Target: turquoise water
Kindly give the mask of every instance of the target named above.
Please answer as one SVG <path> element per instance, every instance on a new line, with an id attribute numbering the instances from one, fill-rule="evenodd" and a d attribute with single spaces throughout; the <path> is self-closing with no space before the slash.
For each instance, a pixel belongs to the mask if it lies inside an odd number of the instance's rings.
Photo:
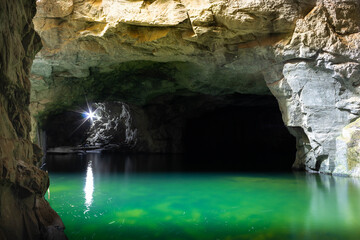
<path id="1" fill-rule="evenodd" d="M 241 173 L 166 173 L 159 171 L 152 173 L 125 171 L 114 171 L 113 167 L 104 167 L 100 159 L 82 159 L 83 168 L 70 172 L 58 172 L 50 170 L 50 199 L 46 196 L 51 205 L 60 215 L 66 227 L 66 234 L 71 239 L 219 239 L 360 239 L 360 180 L 356 179 L 299 173 L 263 174 Z M 104 165 L 109 166 L 108 162 Z"/>

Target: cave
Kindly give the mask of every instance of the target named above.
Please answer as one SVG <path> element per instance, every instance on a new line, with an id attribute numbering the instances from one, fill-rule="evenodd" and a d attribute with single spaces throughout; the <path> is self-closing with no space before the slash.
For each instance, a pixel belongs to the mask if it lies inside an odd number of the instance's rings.
<path id="1" fill-rule="evenodd" d="M 210 1 L 172 0 L 1 0 L 0 8 L 0 239 L 64 240 L 69 239 L 265 239 L 357 239 L 360 233 L 359 218 L 360 174 L 360 4 L 358 0 L 337 1 L 327 0 Z"/>
<path id="2" fill-rule="evenodd" d="M 117 153 L 122 155 L 121 160 L 113 165 L 124 165 L 124 159 L 143 159 L 141 160 L 132 160 L 145 167 L 137 167 L 139 172 L 149 171 L 145 166 L 162 171 L 208 172 L 244 172 L 248 171 L 257 172 L 290 172 L 295 159 L 296 147 L 295 139 L 284 125 L 277 101 L 274 97 L 244 94 L 234 94 L 217 97 L 202 95 L 161 97 L 156 101 L 144 106 L 145 111 L 141 115 L 139 109 L 134 110 L 135 106 L 129 107 L 129 115 L 132 125 L 127 127 L 124 121 L 109 121 L 110 117 L 102 114 L 103 123 L 96 120 L 92 124 L 90 119 L 85 120 L 80 110 L 66 111 L 50 116 L 42 127 L 46 134 L 46 145 L 49 153 L 73 153 L 77 152 L 83 154 L 88 150 L 99 150 L 102 154 L 111 153 Z M 130 147 L 126 147 L 125 133 L 127 128 L 133 128 L 137 130 L 136 137 L 136 144 Z M 107 103 L 107 107 L 102 110 L 119 116 L 121 107 L 116 107 L 117 103 Z M 51 161 L 47 164 L 50 171 L 58 171 L 65 168 L 58 165 L 54 167 Z M 166 165 L 156 159 L 167 159 L 178 164 Z M 69 168 L 76 168 L 76 164 L 69 163 L 65 164 L 65 158 L 62 163 Z M 100 137 L 103 126 L 108 127 L 107 133 Z M 94 142 L 87 141 L 90 135 L 96 135 Z M 118 128 L 109 128 L 109 125 L 117 126 L 122 125 Z M 150 147 L 149 141 L 153 143 L 155 147 Z M 119 144 L 119 148 L 113 148 L 115 144 Z M 122 103 L 124 107 L 129 104 Z M 140 127 L 147 124 L 146 128 Z M 158 163 L 158 168 L 154 167 Z"/>
<path id="3" fill-rule="evenodd" d="M 195 118 L 189 119 L 184 130 L 183 142 L 186 155 L 186 160 L 193 164 L 198 171 L 251 171 L 255 172 L 282 171 L 290 171 L 295 158 L 296 148 L 295 138 L 290 133 L 283 123 L 276 99 L 270 96 L 254 96 L 250 95 L 237 105 L 236 104 L 219 108 L 206 112 Z"/>

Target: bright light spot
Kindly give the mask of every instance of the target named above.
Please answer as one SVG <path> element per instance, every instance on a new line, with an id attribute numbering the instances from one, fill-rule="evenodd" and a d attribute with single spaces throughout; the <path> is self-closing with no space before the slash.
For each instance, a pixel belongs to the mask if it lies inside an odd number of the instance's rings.
<path id="1" fill-rule="evenodd" d="M 93 120 L 95 117 L 95 113 L 90 110 L 90 111 L 86 113 L 87 117 L 88 118 L 90 118 L 93 122 Z"/>
<path id="2" fill-rule="evenodd" d="M 95 111 L 90 110 L 92 109 L 90 107 L 87 112 L 83 112 L 83 116 L 85 119 L 86 120 L 90 119 L 92 123 L 94 120 L 95 119 L 100 119 L 99 116 L 96 115 L 97 108 Z"/>
<path id="3" fill-rule="evenodd" d="M 85 205 L 87 209 L 84 213 L 88 211 L 89 211 L 89 207 L 90 207 L 93 201 L 94 183 L 92 167 L 92 161 L 89 161 L 87 169 L 86 177 L 86 181 L 84 189 L 85 197 Z"/>

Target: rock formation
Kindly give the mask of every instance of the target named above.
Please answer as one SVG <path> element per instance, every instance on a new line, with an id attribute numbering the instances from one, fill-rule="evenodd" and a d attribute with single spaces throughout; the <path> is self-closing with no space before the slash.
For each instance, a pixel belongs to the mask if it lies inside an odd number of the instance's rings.
<path id="1" fill-rule="evenodd" d="M 135 147 L 137 143 L 137 128 L 133 127 L 133 113 L 128 105 L 120 102 L 116 102 L 111 104 L 107 103 L 94 103 L 94 118 L 89 119 L 92 123 L 86 142 L 91 145 L 102 144 L 106 144 L 108 145 L 112 143 L 118 146 L 113 146 L 119 149 L 129 150 Z M 120 143 L 123 145 L 122 147 Z"/>
<path id="2" fill-rule="evenodd" d="M 36 12 L 35 1 L 21 0 L 17 1 L 5 0 L 0 2 L 0 88 L 0 174 L 1 178 L 0 187 L 0 239 L 66 239 L 62 231 L 64 227 L 58 215 L 50 207 L 44 198 L 49 183 L 48 174 L 40 169 L 41 161 L 41 149 L 30 141 L 30 114 L 29 110 L 30 90 L 30 82 L 28 77 L 34 56 L 41 46 L 40 38 L 34 31 L 32 19 Z"/>
<path id="3" fill-rule="evenodd" d="M 290 42 L 285 46 L 277 50 L 284 60 L 282 75 L 279 79 L 267 79 L 268 86 L 279 101 L 280 107 L 283 113 L 284 122 L 288 126 L 298 139 L 298 149 L 295 167 L 300 167 L 304 166 L 308 169 L 326 173 L 349 174 L 355 176 L 359 176 L 356 172 L 360 166 L 355 164 L 342 164 L 339 158 L 339 153 L 345 150 L 337 147 L 337 139 L 341 134 L 347 124 L 359 118 L 360 110 L 360 81 L 359 62 L 360 52 L 359 48 L 360 40 L 359 30 L 360 26 L 360 10 L 358 1 L 322 1 L 306 16 L 296 22 L 296 26 Z"/>
<path id="4" fill-rule="evenodd" d="M 235 93 L 248 94 L 273 94 L 278 100 L 285 124 L 297 139 L 297 154 L 294 167 L 311 171 L 359 176 L 360 165 L 355 160 L 359 150 L 356 145 L 358 133 L 354 125 L 360 114 L 359 32 L 360 24 L 360 9 L 358 0 L 248 0 L 240 1 L 206 0 L 193 1 L 183 0 L 139 0 L 135 1 L 105 0 L 39 0 L 38 13 L 34 20 L 35 26 L 42 39 L 44 47 L 35 58 L 31 78 L 33 88 L 31 102 L 34 113 L 40 119 L 83 102 L 86 96 L 92 101 L 119 100 L 143 107 L 158 96 L 177 93 L 205 94 L 218 96 Z"/>

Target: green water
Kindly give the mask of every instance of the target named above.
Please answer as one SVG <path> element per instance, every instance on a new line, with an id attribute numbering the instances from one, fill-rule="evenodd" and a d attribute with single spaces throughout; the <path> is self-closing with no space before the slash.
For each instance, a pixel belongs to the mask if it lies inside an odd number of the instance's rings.
<path id="1" fill-rule="evenodd" d="M 210 239 L 360 239 L 360 180 L 354 179 L 308 174 L 281 174 L 219 173 L 142 173 L 105 171 L 97 162 L 87 161 L 86 170 L 69 173 L 50 172 L 51 185 L 50 190 L 50 199 L 46 196 L 51 205 L 60 215 L 66 227 L 66 234 L 71 239 Z"/>

